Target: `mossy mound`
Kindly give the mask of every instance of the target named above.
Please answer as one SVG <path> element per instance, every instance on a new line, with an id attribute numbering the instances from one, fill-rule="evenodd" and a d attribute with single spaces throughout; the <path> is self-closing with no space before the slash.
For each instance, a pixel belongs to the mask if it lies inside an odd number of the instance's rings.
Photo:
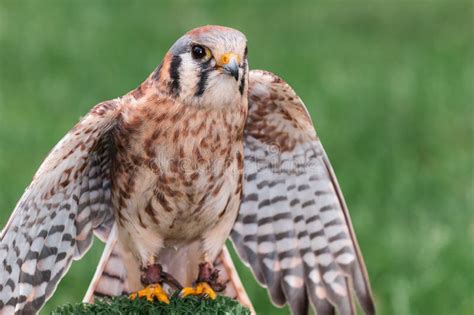
<path id="1" fill-rule="evenodd" d="M 200 298 L 192 296 L 182 299 L 175 295 L 170 298 L 170 304 L 166 304 L 156 301 L 150 302 L 145 299 L 137 299 L 132 301 L 126 297 L 105 298 L 96 300 L 95 304 L 83 304 L 85 303 L 70 304 L 59 307 L 51 313 L 54 315 L 68 315 L 99 314 L 103 315 L 112 314 L 155 314 L 178 315 L 184 314 L 195 315 L 203 315 L 207 314 L 224 315 L 230 314 L 245 315 L 250 315 L 250 310 L 241 305 L 238 301 L 223 296 L 219 296 L 214 300 Z"/>

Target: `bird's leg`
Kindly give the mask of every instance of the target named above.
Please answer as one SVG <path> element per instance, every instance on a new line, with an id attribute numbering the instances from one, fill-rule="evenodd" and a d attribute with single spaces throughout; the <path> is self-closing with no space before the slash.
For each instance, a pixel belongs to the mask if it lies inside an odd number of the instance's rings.
<path id="1" fill-rule="evenodd" d="M 200 296 L 205 295 L 214 300 L 217 296 L 216 292 L 220 292 L 224 290 L 226 286 L 225 284 L 218 281 L 218 275 L 219 271 L 218 269 L 214 269 L 212 264 L 208 262 L 203 263 L 199 264 L 199 273 L 197 279 L 194 283 L 194 287 L 187 287 L 182 289 L 181 294 L 183 298 L 190 295 L 195 295 Z"/>
<path id="2" fill-rule="evenodd" d="M 181 285 L 176 279 L 169 274 L 165 272 L 160 264 L 152 264 L 145 267 L 142 271 L 141 281 L 145 286 L 145 288 L 136 292 L 131 294 L 130 297 L 132 300 L 138 297 L 145 297 L 149 301 L 153 301 L 153 298 L 155 298 L 159 301 L 168 304 L 170 303 L 169 298 L 167 294 L 162 287 L 162 284 L 165 283 L 176 288 L 177 290 L 181 291 L 183 287 Z"/>

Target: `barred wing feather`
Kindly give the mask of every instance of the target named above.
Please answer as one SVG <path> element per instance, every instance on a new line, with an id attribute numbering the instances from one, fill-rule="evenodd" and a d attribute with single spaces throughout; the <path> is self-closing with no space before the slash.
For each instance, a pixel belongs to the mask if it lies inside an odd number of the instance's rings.
<path id="1" fill-rule="evenodd" d="M 376 314 L 365 265 L 359 249 L 344 200 L 326 154 L 317 136 L 305 106 L 288 84 L 269 72 L 255 70 L 250 72 L 249 89 L 249 112 L 244 136 L 245 176 L 241 208 L 231 236 L 240 257 L 250 265 L 258 281 L 267 287 L 273 302 L 277 305 L 288 303 L 293 314 L 307 314 L 310 302 L 318 314 L 334 314 L 335 310 L 340 314 L 355 314 L 355 308 L 351 298 L 353 290 L 365 314 Z"/>
<path id="2" fill-rule="evenodd" d="M 109 133 L 119 112 L 118 101 L 103 102 L 93 108 L 53 149 L 42 164 L 19 202 L 0 236 L 0 314 L 33 314 L 37 312 L 54 291 L 58 283 L 70 266 L 72 261 L 81 258 L 91 245 L 93 232 L 105 241 L 115 220 L 110 203 L 110 181 L 109 177 L 113 144 Z"/>

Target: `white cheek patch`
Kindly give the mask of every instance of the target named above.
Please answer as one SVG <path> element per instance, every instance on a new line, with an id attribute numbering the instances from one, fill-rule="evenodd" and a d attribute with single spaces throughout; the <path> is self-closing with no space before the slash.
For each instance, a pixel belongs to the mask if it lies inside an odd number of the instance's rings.
<path id="1" fill-rule="evenodd" d="M 179 98 L 185 105 L 194 106 L 215 106 L 219 107 L 226 106 L 230 106 L 241 100 L 241 95 L 239 91 L 240 81 L 236 81 L 232 76 L 222 73 L 222 71 L 215 68 L 215 63 L 212 59 L 205 74 L 199 61 L 194 60 L 190 53 L 184 53 L 180 55 L 181 59 L 179 70 Z M 199 85 L 203 75 L 207 76 L 205 81 L 203 94 L 197 93 L 200 88 Z"/>
<path id="2" fill-rule="evenodd" d="M 241 96 L 239 90 L 239 82 L 232 77 L 228 75 L 223 74 L 218 70 L 209 72 L 209 74 L 205 91 L 201 97 L 201 103 L 213 106 L 226 106 L 235 103 L 238 99 L 239 101 Z"/>
<path id="3" fill-rule="evenodd" d="M 184 100 L 192 99 L 194 96 L 198 82 L 199 82 L 201 73 L 200 72 L 200 67 L 196 61 L 192 57 L 189 53 L 185 53 L 180 55 L 181 59 L 182 59 L 181 64 L 179 71 L 180 83 L 180 98 Z"/>

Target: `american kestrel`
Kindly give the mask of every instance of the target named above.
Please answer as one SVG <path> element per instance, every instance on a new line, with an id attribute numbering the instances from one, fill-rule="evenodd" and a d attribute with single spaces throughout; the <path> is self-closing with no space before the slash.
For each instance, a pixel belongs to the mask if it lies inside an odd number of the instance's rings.
<path id="1" fill-rule="evenodd" d="M 179 289 L 183 296 L 205 294 L 211 297 L 221 290 L 251 307 L 225 247 L 225 241 L 230 237 L 241 259 L 250 266 L 257 280 L 267 288 L 275 305 L 288 304 L 293 314 L 307 314 L 310 303 L 318 314 L 354 314 L 353 291 L 366 315 L 375 313 L 369 280 L 339 185 L 304 104 L 288 84 L 272 73 L 258 70 L 248 71 L 246 38 L 240 31 L 220 26 L 205 26 L 189 31 L 170 48 L 162 62 L 140 86 L 124 96 L 98 104 L 58 143 L 45 159 L 17 205 L 0 237 L 0 314 L 35 314 L 51 295 L 73 261 L 81 258 L 91 245 L 94 233 L 107 244 L 86 298 L 128 294 L 167 301 L 169 289 Z"/>

